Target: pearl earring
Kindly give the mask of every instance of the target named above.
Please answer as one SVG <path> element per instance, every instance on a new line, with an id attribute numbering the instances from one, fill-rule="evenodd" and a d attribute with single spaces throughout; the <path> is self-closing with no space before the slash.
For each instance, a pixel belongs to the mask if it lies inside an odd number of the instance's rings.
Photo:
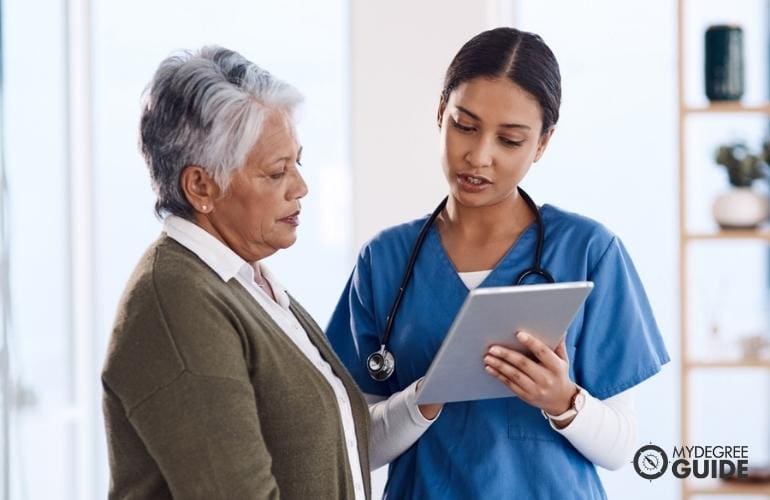
<path id="1" fill-rule="evenodd" d="M 207 205 L 202 205 L 202 209 L 203 211 L 207 211 L 208 209 Z"/>

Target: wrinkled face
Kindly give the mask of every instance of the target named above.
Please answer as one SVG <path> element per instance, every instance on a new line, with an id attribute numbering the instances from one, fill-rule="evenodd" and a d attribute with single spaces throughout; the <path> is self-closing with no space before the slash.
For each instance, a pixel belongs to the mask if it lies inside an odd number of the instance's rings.
<path id="1" fill-rule="evenodd" d="M 296 230 L 299 223 L 300 199 L 307 194 L 308 189 L 298 169 L 301 151 L 292 122 L 284 112 L 274 111 L 266 118 L 259 139 L 249 154 L 244 166 L 233 174 L 227 190 L 215 202 L 215 209 L 209 216 L 210 221 L 225 243 L 246 261 L 253 262 L 292 245 L 296 239 Z"/>
<path id="2" fill-rule="evenodd" d="M 541 135 L 542 117 L 540 105 L 534 97 L 506 78 L 476 78 L 460 85 L 451 92 L 441 118 L 442 159 L 443 169 L 450 187 L 450 194 L 462 205 L 476 207 L 493 205 L 510 198 L 534 162 L 538 160 L 544 151 L 552 132 Z"/>

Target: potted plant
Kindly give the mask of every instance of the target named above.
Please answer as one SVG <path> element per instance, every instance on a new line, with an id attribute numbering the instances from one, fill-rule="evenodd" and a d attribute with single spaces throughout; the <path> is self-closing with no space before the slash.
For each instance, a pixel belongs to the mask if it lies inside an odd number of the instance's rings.
<path id="1" fill-rule="evenodd" d="M 726 167 L 731 189 L 717 198 L 713 206 L 713 216 L 722 229 L 750 229 L 755 228 L 767 220 L 770 210 L 770 202 L 766 193 L 761 192 L 753 187 L 755 181 L 768 177 L 770 157 L 770 137 L 764 143 L 760 151 L 756 154 L 751 153 L 744 143 L 736 143 L 719 147 L 715 156 L 716 163 Z"/>

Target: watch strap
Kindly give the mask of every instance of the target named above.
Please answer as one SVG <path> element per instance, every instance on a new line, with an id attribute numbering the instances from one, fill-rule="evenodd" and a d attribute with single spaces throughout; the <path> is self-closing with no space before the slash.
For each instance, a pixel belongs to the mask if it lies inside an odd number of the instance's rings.
<path id="1" fill-rule="evenodd" d="M 575 393 L 572 395 L 569 408 L 564 412 L 558 415 L 552 415 L 543 410 L 541 412 L 545 419 L 550 420 L 557 422 L 561 422 L 573 417 L 578 414 L 578 409 L 576 405 L 576 401 L 578 396 L 582 390 L 579 386 L 576 386 Z"/>

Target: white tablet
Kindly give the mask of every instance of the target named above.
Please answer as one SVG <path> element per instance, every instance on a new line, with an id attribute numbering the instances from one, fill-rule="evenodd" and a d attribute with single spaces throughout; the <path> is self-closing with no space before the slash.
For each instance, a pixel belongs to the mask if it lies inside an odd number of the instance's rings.
<path id="1" fill-rule="evenodd" d="M 535 336 L 553 349 L 558 345 L 576 314 L 593 287 L 593 282 L 569 282 L 566 283 L 480 288 L 472 290 L 467 297 L 438 352 L 427 372 L 417 399 L 418 403 L 443 403 L 457 401 L 477 400 L 515 396 L 512 392 L 498 380 L 485 371 L 483 358 L 490 346 L 494 344 L 507 346 L 518 351 L 529 354 L 529 350 L 514 337 L 518 331 L 525 331 Z"/>

